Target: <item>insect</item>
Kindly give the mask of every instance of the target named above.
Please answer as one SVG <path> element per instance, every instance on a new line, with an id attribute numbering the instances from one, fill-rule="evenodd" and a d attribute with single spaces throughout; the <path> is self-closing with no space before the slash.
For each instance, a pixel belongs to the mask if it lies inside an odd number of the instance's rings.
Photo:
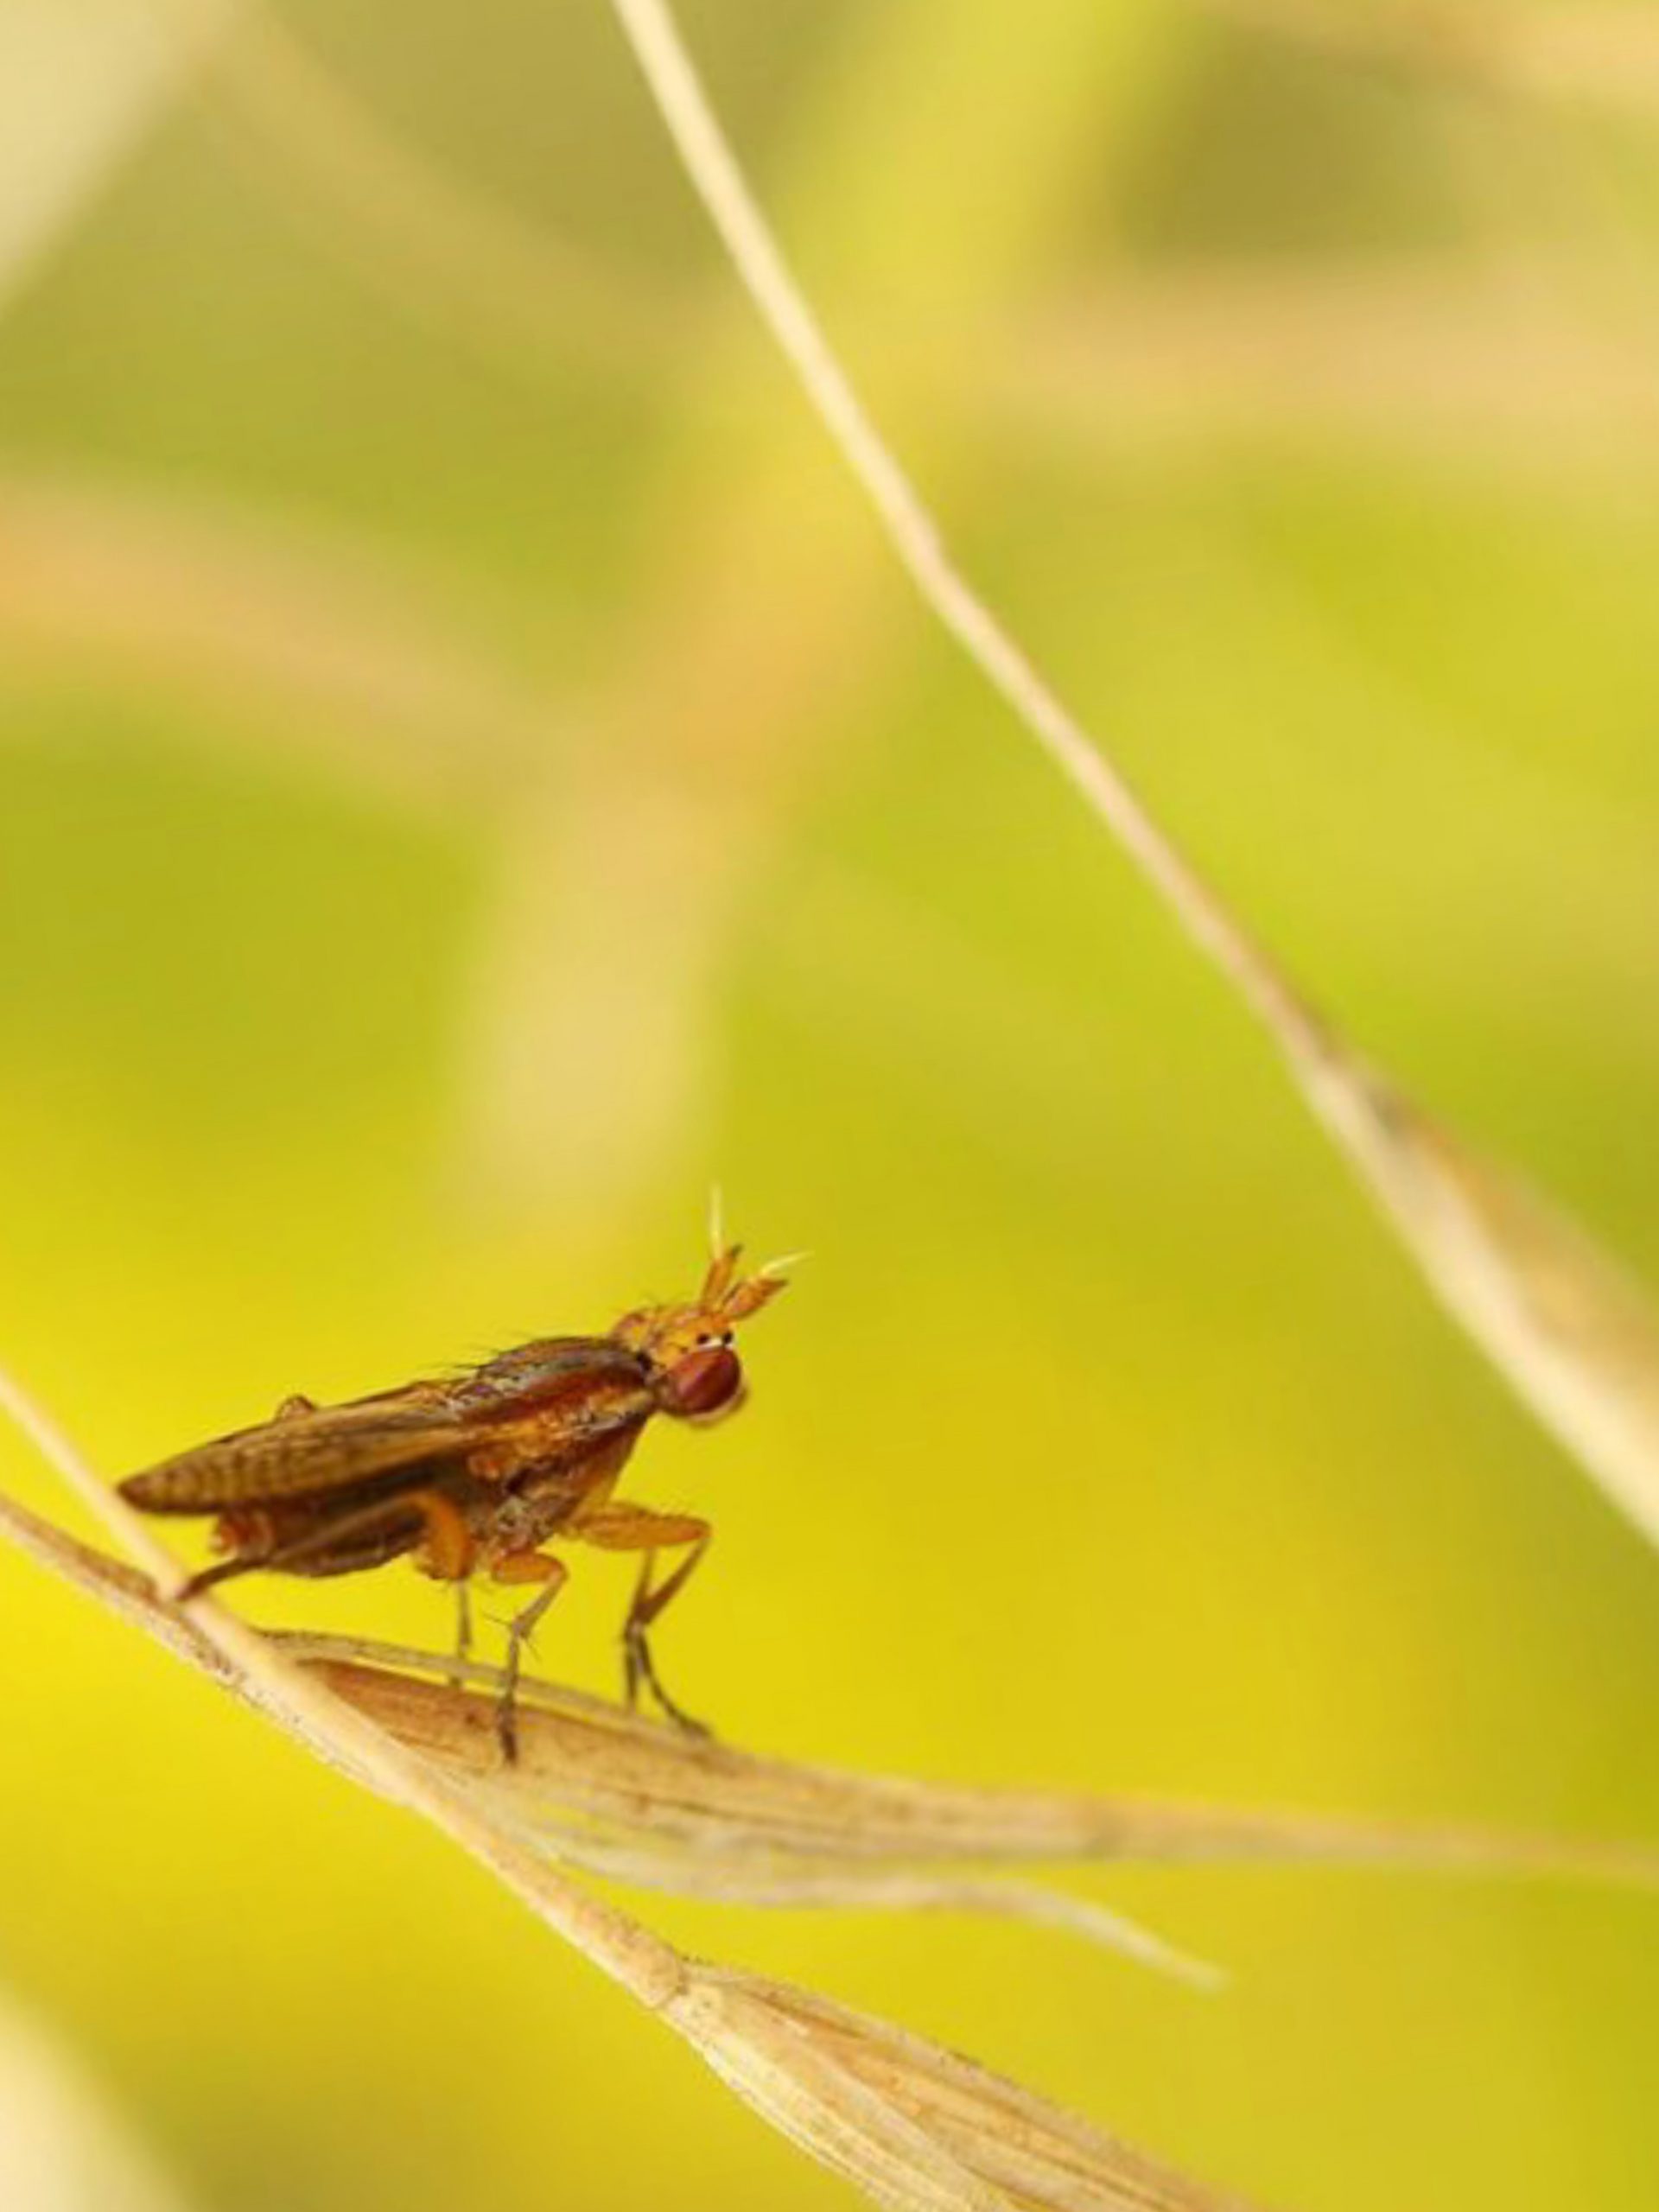
<path id="1" fill-rule="evenodd" d="M 606 1335 L 538 1338 L 448 1380 L 426 1381 L 330 1408 L 291 1396 L 271 1421 L 191 1449 L 123 1481 L 121 1496 L 152 1515 L 214 1516 L 213 1544 L 225 1556 L 186 1583 L 181 1599 L 253 1571 L 325 1578 L 368 1569 L 402 1556 L 457 1591 L 460 1655 L 471 1648 L 470 1578 L 481 1571 L 498 1583 L 536 1591 L 510 1624 L 496 1727 L 505 1757 L 517 1758 L 515 1701 L 524 1648 L 569 1575 L 564 1563 L 543 1548 L 554 1541 L 644 1555 L 622 1634 L 625 1689 L 631 1706 L 646 1688 L 668 1718 L 698 1729 L 664 1690 L 650 1648 L 650 1630 L 696 1571 L 713 1534 L 707 1520 L 620 1501 L 613 1492 L 642 1432 L 655 1414 L 702 1424 L 736 1409 L 746 1386 L 732 1334 L 785 1287 L 779 1262 L 744 1277 L 741 1247 L 719 1246 L 700 1290 L 690 1302 L 645 1306 L 623 1316 Z M 655 1578 L 658 1552 L 683 1554 L 662 1580 Z"/>

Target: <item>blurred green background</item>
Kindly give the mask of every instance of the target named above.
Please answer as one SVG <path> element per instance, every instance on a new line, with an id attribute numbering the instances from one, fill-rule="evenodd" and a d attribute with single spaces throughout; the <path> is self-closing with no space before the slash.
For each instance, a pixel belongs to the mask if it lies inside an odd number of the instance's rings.
<path id="1" fill-rule="evenodd" d="M 307 1393 L 353 1395 L 690 1285 L 710 1182 L 755 1249 L 814 1254 L 750 1341 L 753 1407 L 718 1436 L 652 1436 L 631 1488 L 714 1516 L 715 1551 L 660 1643 L 671 1681 L 735 1741 L 877 1768 L 1659 1836 L 1656 1561 L 1452 1334 L 1310 1126 L 1245 1020 L 916 606 L 713 251 L 601 2 L 327 0 L 146 14 L 133 0 L 0 0 L 0 1346 L 112 1475 Z M 1369 1048 L 1468 1135 L 1522 1163 L 1658 1281 L 1659 72 L 1648 10 L 1499 10 L 1420 33 L 1395 12 L 1125 0 L 686 0 L 687 34 L 826 318 L 987 590 L 1204 864 Z M 372 1804 L 22 1561 L 0 1554 L 9 1703 L 0 1759 L 0 1986 L 82 2056 L 203 2208 L 828 2207 L 849 2201 L 440 1840 Z M 1012 1928 L 645 1906 L 681 1942 L 791 1975 L 961 2045 L 1203 2174 L 1306 2212 L 1646 2212 L 1659 2194 L 1651 1900 L 1405 1878 L 1213 1872 L 1090 1879 L 1238 1977 L 1217 1999 Z M 444 1594 L 397 1569 L 330 1588 L 246 1587 L 252 1616 L 440 1641 Z M 628 1567 L 589 1558 L 543 1637 L 544 1665 L 607 1688 Z M 0 1478 L 39 1505 L 52 1487 L 10 1435 Z"/>

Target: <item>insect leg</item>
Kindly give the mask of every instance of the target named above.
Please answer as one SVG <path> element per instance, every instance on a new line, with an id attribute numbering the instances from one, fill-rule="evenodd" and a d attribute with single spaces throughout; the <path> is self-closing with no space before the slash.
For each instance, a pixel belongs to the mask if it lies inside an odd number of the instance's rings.
<path id="1" fill-rule="evenodd" d="M 476 1560 L 476 1546 L 464 1515 L 452 1499 L 437 1491 L 415 1492 L 407 1502 L 422 1514 L 425 1532 L 418 1564 L 433 1578 L 451 1583 L 456 1599 L 455 1658 L 458 1663 L 451 1679 L 458 1689 L 465 1684 L 461 1664 L 468 1659 L 472 1646 L 472 1611 L 467 1579 Z"/>
<path id="2" fill-rule="evenodd" d="M 434 1492 L 416 1491 L 328 1513 L 319 1511 L 291 1534 L 249 1551 L 238 1552 L 189 1578 L 177 1594 L 181 1604 L 221 1583 L 251 1572 L 270 1571 L 327 1573 L 364 1564 L 379 1564 L 409 1548 L 425 1534 L 435 1571 L 446 1579 L 457 1579 L 471 1570 L 471 1541 L 453 1503 Z M 379 1541 L 388 1547 L 378 1557 L 361 1558 L 365 1550 L 372 1553 Z M 457 1547 L 457 1532 L 467 1547 L 463 1554 Z"/>
<path id="3" fill-rule="evenodd" d="M 292 1394 L 279 1403 L 273 1419 L 279 1422 L 316 1413 L 319 1409 L 317 1403 L 302 1394 Z"/>
<path id="4" fill-rule="evenodd" d="M 462 1669 L 470 1657 L 473 1647 L 473 1614 L 469 1584 L 464 1580 L 456 1580 L 452 1586 L 455 1595 L 456 1607 L 455 1658 L 458 1667 L 453 1678 L 457 1688 L 463 1688 L 465 1678 Z"/>
<path id="5" fill-rule="evenodd" d="M 412 1492 L 402 1502 L 421 1514 L 425 1533 L 420 1564 L 434 1579 L 461 1583 L 472 1573 L 477 1548 L 463 1513 L 452 1499 L 434 1490 Z"/>
<path id="6" fill-rule="evenodd" d="M 380 1499 L 354 1509 L 332 1513 L 320 1512 L 296 1533 L 245 1551 L 239 1551 L 190 1577 L 177 1592 L 178 1602 L 184 1603 L 218 1585 L 251 1572 L 292 1569 L 303 1573 L 342 1544 L 348 1548 L 372 1541 L 378 1535 L 391 1536 L 403 1521 L 408 1522 L 410 1541 L 420 1533 L 420 1518 L 407 1499 Z"/>
<path id="7" fill-rule="evenodd" d="M 523 1651 L 568 1577 L 568 1569 L 556 1558 L 536 1550 L 508 1554 L 493 1561 L 489 1570 L 496 1581 L 508 1585 L 539 1582 L 543 1586 L 528 1605 L 510 1622 L 501 1695 L 497 1707 L 497 1732 L 504 1758 L 509 1764 L 516 1763 L 518 1753 L 516 1706 Z"/>
<path id="8" fill-rule="evenodd" d="M 642 1684 L 669 1718 L 690 1732 L 708 1734 L 705 1726 L 684 1712 L 665 1690 L 651 1651 L 648 1630 L 683 1588 L 705 1554 L 714 1532 L 707 1522 L 695 1516 L 664 1513 L 632 1505 L 606 1503 L 576 1516 L 568 1530 L 570 1537 L 607 1549 L 644 1552 L 641 1568 L 622 1633 L 625 1693 L 630 1707 L 637 1704 Z M 657 1550 L 690 1547 L 687 1554 L 660 1584 L 652 1585 Z"/>

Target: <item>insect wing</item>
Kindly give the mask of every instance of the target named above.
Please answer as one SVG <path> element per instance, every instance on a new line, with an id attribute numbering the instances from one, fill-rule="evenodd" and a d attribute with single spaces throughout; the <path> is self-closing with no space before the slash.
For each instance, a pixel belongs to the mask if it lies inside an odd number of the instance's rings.
<path id="1" fill-rule="evenodd" d="M 639 1354 L 612 1338 L 572 1337 L 536 1340 L 495 1357 L 448 1389 L 446 1402 L 460 1415 L 500 1420 L 518 1412 L 545 1409 L 598 1389 L 644 1389 L 646 1370 Z"/>
<path id="2" fill-rule="evenodd" d="M 130 1503 L 152 1513 L 190 1515 L 326 1495 L 406 1470 L 419 1471 L 467 1451 L 480 1428 L 440 1402 L 424 1399 L 402 1405 L 383 1400 L 300 1413 L 205 1444 L 130 1478 L 120 1485 L 121 1494 Z"/>

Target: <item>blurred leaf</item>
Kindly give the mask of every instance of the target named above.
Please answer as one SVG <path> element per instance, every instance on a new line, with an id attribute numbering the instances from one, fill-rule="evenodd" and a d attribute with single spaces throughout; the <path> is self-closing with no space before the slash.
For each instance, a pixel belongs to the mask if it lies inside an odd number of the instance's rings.
<path id="1" fill-rule="evenodd" d="M 577 248 L 457 177 L 391 127 L 375 109 L 341 81 L 270 8 L 245 0 L 246 20 L 223 46 L 208 82 L 232 131 L 264 154 L 287 187 L 313 202 L 321 242 L 347 257 L 355 273 L 450 338 L 486 353 L 494 364 L 541 383 L 552 359 L 612 376 L 639 374 L 642 362 L 689 336 L 689 302 Z"/>
<path id="2" fill-rule="evenodd" d="M 0 2004 L 0 2202 L 9 2212 L 184 2212 L 185 2200 L 162 2176 L 104 2097 L 43 2035 Z"/>
<path id="3" fill-rule="evenodd" d="M 284 526 L 263 514 L 41 474 L 15 474 L 0 481 L 0 640 L 10 652 L 82 670 L 92 664 L 202 694 L 221 710 L 212 731 L 215 748 L 264 747 L 313 763 L 332 782 L 366 791 L 387 804 L 450 821 L 464 808 L 486 808 L 527 759 L 544 757 L 559 728 L 555 702 L 512 678 L 442 602 L 372 540 Z"/>
<path id="4" fill-rule="evenodd" d="M 67 238 L 181 86 L 238 0 L 200 0 L 188 24 L 156 12 L 145 0 L 9 0 L 0 14 L 0 308 Z"/>
<path id="5" fill-rule="evenodd" d="M 1366 0 L 1363 6 L 1330 0 L 1207 0 L 1213 10 L 1259 31 L 1306 43 L 1339 60 L 1408 71 L 1440 82 L 1639 111 L 1659 107 L 1659 22 L 1640 5 L 1508 7 L 1500 0 L 1444 0 L 1444 4 L 1422 4 L 1422 0 Z"/>

